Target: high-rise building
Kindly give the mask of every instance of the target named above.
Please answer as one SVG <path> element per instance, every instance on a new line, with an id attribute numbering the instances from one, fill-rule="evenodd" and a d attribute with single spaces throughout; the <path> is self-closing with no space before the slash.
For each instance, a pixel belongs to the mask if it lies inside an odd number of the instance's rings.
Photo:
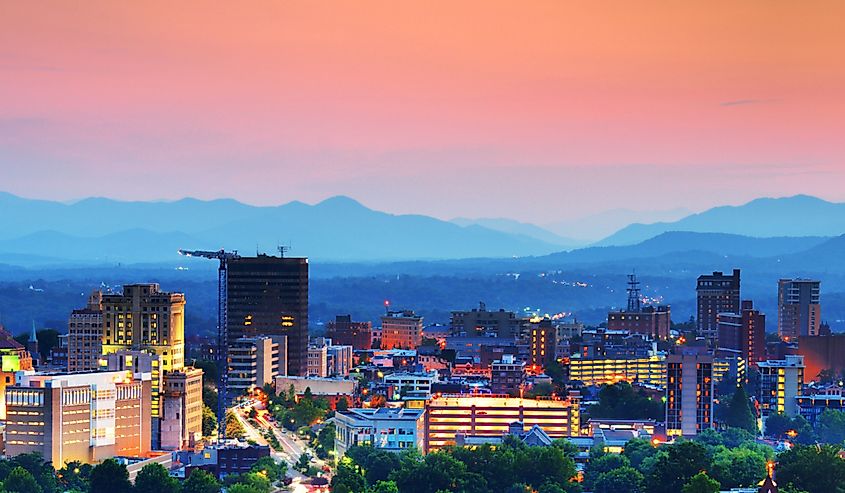
<path id="1" fill-rule="evenodd" d="M 254 387 L 262 387 L 267 384 L 273 384 L 275 377 L 279 375 L 282 362 L 282 353 L 283 344 L 279 344 L 272 337 L 249 337 L 231 341 L 229 348 L 229 375 L 228 380 L 229 398 L 233 398 Z"/>
<path id="2" fill-rule="evenodd" d="M 488 311 L 484 302 L 480 302 L 479 307 L 468 311 L 455 311 L 451 312 L 450 329 L 452 334 L 458 336 L 471 336 L 482 335 L 504 339 L 514 339 L 518 337 L 523 319 L 517 317 L 515 313 L 503 309 Z"/>
<path id="3" fill-rule="evenodd" d="M 668 436 L 693 436 L 705 430 L 713 428 L 713 398 L 714 392 L 713 369 L 713 356 L 693 348 L 683 348 L 676 354 L 667 355 L 666 416 L 666 428 Z"/>
<path id="4" fill-rule="evenodd" d="M 194 446 L 201 439 L 203 403 L 202 396 L 203 382 L 203 370 L 195 368 L 187 367 L 181 370 L 169 372 L 164 378 L 163 404 L 160 428 L 160 447 L 164 450 L 178 450 Z"/>
<path id="5" fill-rule="evenodd" d="M 818 336 L 821 322 L 820 293 L 820 281 L 804 279 L 781 279 L 778 283 L 778 333 L 781 338 L 788 341 L 804 336 Z"/>
<path id="6" fill-rule="evenodd" d="M 348 346 L 352 346 L 354 350 L 368 350 L 372 348 L 372 322 L 358 322 L 352 321 L 351 315 L 337 315 L 335 321 L 330 321 L 327 325 L 327 337 L 332 339 L 335 344 Z"/>
<path id="7" fill-rule="evenodd" d="M 423 317 L 417 315 L 411 310 L 402 310 L 400 311 L 388 311 L 385 316 L 381 316 L 382 330 L 381 348 L 386 349 L 415 349 L 422 343 L 423 327 Z"/>
<path id="8" fill-rule="evenodd" d="M 240 257 L 229 260 L 227 278 L 228 340 L 231 342 L 243 337 L 270 336 L 286 336 L 287 352 L 286 356 L 287 372 L 292 375 L 305 375 L 307 370 L 308 326 L 308 298 L 309 266 L 307 258 L 294 258 L 259 255 L 255 257 Z"/>
<path id="9" fill-rule="evenodd" d="M 701 275 L 697 281 L 697 328 L 699 335 L 705 338 L 709 344 L 714 345 L 718 334 L 718 313 L 740 313 L 740 269 L 734 269 L 732 275 L 727 276 L 720 272 L 715 272 L 711 275 Z"/>
<path id="10" fill-rule="evenodd" d="M 319 345 L 310 345 L 308 349 L 308 353 L 307 376 L 320 377 L 328 377 L 328 366 L 327 362 L 328 358 L 328 347 L 323 344 Z"/>
<path id="11" fill-rule="evenodd" d="M 531 324 L 529 339 L 529 358 L 530 364 L 544 367 L 556 359 L 557 339 L 557 332 L 550 319 L 544 319 Z"/>
<path id="12" fill-rule="evenodd" d="M 57 465 L 72 461 L 95 463 L 116 456 L 142 457 L 149 453 L 151 442 L 150 389 L 149 375 L 142 375 L 140 380 L 133 378 L 129 371 L 112 372 L 91 372 L 67 374 L 43 374 L 23 371 L 15 385 L 7 388 L 5 399 L 8 418 L 6 428 L 6 455 L 15 456 L 26 453 L 38 453 L 47 461 Z"/>
<path id="13" fill-rule="evenodd" d="M 103 318 L 102 295 L 101 291 L 95 291 L 90 295 L 86 308 L 73 310 L 70 316 L 68 324 L 68 372 L 94 371 L 99 368 L 99 358 L 102 353 L 103 333 Z"/>
<path id="14" fill-rule="evenodd" d="M 749 300 L 743 300 L 740 313 L 722 313 L 718 314 L 719 331 L 717 344 L 719 348 L 738 350 L 748 365 L 755 365 L 759 362 L 765 360 L 765 314 L 753 308 L 753 302 Z"/>
<path id="15" fill-rule="evenodd" d="M 185 299 L 184 294 L 161 291 L 157 283 L 123 285 L 123 294 L 102 294 L 103 320 L 102 349 L 103 355 L 123 350 L 141 350 L 158 355 L 161 372 L 181 369 L 184 365 L 184 317 Z"/>
<path id="16" fill-rule="evenodd" d="M 798 415 L 798 409 L 796 397 L 801 395 L 804 382 L 804 373 L 805 367 L 802 355 L 786 355 L 784 360 L 769 360 L 758 363 L 758 367 L 760 375 L 760 384 L 758 400 L 765 428 L 765 420 L 770 414 L 781 413 L 791 416 Z"/>

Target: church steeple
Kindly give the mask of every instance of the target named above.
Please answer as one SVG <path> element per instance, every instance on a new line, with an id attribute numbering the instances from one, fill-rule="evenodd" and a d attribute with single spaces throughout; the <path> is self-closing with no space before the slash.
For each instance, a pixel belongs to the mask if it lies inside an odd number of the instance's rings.
<path id="1" fill-rule="evenodd" d="M 33 360 L 33 364 L 36 364 L 36 362 L 40 361 L 40 355 L 37 338 L 35 321 L 33 319 L 32 325 L 32 329 L 28 340 L 26 346 L 26 348 Z"/>

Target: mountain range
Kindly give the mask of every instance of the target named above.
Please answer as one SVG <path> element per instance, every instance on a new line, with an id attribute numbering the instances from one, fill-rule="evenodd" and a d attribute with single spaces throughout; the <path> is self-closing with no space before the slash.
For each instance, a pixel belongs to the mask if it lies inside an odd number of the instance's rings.
<path id="1" fill-rule="evenodd" d="M 588 264 L 660 257 L 680 253 L 702 252 L 723 257 L 766 258 L 800 256 L 795 261 L 811 259 L 806 251 L 825 258 L 840 253 L 845 231 L 845 205 L 805 196 L 776 199 L 758 199 L 742 206 L 718 207 L 671 222 L 629 225 L 591 247 L 536 225 L 507 219 L 455 219 L 449 222 L 421 215 L 396 215 L 373 210 L 348 197 L 334 197 L 312 205 L 296 201 L 278 206 L 253 206 L 229 199 L 206 201 L 188 198 L 169 202 L 128 202 L 94 197 L 70 204 L 28 199 L 0 192 L 0 263 L 27 265 L 181 262 L 176 249 L 231 249 L 248 255 L 255 251 L 274 252 L 278 245 L 292 245 L 292 255 L 302 255 L 324 262 L 384 262 L 481 258 L 522 258 L 522 264 Z"/>

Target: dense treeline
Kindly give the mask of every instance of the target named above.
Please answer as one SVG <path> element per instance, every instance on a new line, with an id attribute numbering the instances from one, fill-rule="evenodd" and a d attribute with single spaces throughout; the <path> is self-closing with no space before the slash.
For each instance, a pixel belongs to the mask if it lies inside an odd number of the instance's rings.
<path id="1" fill-rule="evenodd" d="M 622 455 L 604 453 L 601 449 L 593 449 L 582 475 L 577 475 L 574 461 L 576 449 L 569 441 L 558 440 L 550 447 L 529 447 L 514 439 L 508 439 L 499 447 L 449 448 L 423 456 L 414 451 L 395 454 L 370 447 L 353 447 L 341 461 L 331 484 L 335 493 L 482 493 L 511 493 L 536 491 L 542 493 L 712 493 L 733 488 L 757 486 L 767 476 L 767 462 L 776 461 L 781 493 L 845 493 L 845 461 L 839 455 L 839 446 L 799 446 L 775 456 L 773 448 L 756 441 L 752 435 L 740 429 L 731 428 L 724 432 L 708 431 L 691 440 L 679 440 L 674 443 L 657 446 L 646 440 L 636 439 L 628 442 Z"/>
<path id="2" fill-rule="evenodd" d="M 170 476 L 169 471 L 159 464 L 150 464 L 142 468 L 132 485 L 126 466 L 110 458 L 95 466 L 78 462 L 69 462 L 57 471 L 38 454 L 23 454 L 10 459 L 0 461 L 0 492 L 19 493 L 98 493 L 102 492 L 115 493 L 221 493 L 223 485 L 212 475 L 202 470 L 195 470 L 182 482 Z M 225 485 L 229 493 L 268 493 L 274 489 L 274 484 L 283 479 L 286 473 L 286 467 L 268 456 L 257 461 L 248 474 L 227 476 Z"/>

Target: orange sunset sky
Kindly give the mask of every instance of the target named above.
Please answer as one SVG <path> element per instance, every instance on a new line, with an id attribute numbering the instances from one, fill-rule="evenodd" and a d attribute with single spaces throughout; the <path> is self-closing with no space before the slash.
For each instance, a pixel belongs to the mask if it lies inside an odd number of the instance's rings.
<path id="1" fill-rule="evenodd" d="M 733 1 L 726 2 L 606 1 L 500 2 L 494 1 L 54 2 L 0 1 L 0 190 L 30 197 L 70 200 L 95 195 L 124 199 L 235 198 L 253 204 L 276 204 L 294 200 L 312 202 L 337 194 L 349 195 L 374 208 L 439 216 L 501 216 L 544 223 L 619 207 L 659 210 L 681 207 L 696 209 L 757 198 L 805 193 L 843 202 L 845 195 L 845 2 Z"/>

